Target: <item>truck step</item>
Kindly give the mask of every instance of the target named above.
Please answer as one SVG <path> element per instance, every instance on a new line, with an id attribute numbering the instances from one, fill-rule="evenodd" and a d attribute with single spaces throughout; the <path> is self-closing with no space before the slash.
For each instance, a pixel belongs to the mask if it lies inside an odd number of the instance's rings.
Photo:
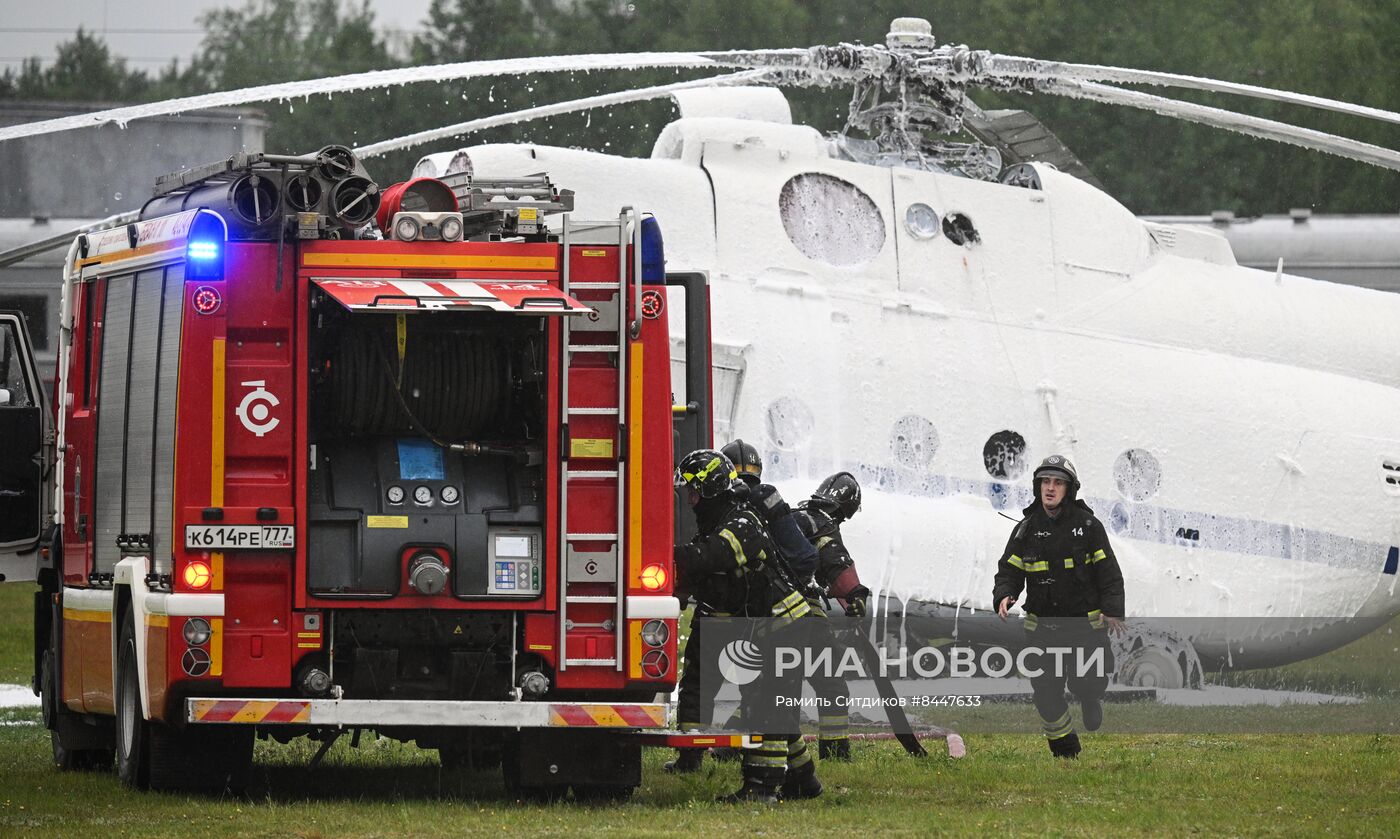
<path id="1" fill-rule="evenodd" d="M 617 602 L 617 598 L 613 596 L 583 595 L 571 595 L 566 598 L 567 602 L 571 604 L 612 604 Z"/>
<path id="2" fill-rule="evenodd" d="M 616 533 L 566 533 L 566 539 L 570 541 L 616 541 L 618 537 Z"/>
<path id="3" fill-rule="evenodd" d="M 616 659 L 611 658 L 607 659 L 573 658 L 569 658 L 565 660 L 567 666 L 584 666 L 615 667 L 617 663 Z"/>
<path id="4" fill-rule="evenodd" d="M 613 407 L 569 407 L 568 413 L 574 415 L 605 416 L 617 415 L 619 412 L 617 408 Z"/>
<path id="5" fill-rule="evenodd" d="M 575 470 L 566 473 L 568 479 L 592 479 L 617 478 L 619 474 L 617 470 Z"/>

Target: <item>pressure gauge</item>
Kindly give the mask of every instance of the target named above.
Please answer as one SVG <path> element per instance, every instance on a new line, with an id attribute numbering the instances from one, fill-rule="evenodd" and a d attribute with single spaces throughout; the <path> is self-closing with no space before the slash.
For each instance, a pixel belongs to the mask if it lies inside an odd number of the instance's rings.
<path id="1" fill-rule="evenodd" d="M 426 486 L 417 486 L 414 491 L 414 496 L 415 502 L 421 505 L 426 505 L 431 503 L 433 496 L 431 489 Z"/>
<path id="2" fill-rule="evenodd" d="M 402 504 L 405 498 L 405 490 L 400 486 L 395 485 L 388 488 L 386 494 L 387 499 L 390 504 Z"/>
<path id="3" fill-rule="evenodd" d="M 449 485 L 443 487 L 440 493 L 441 500 L 447 504 L 453 504 L 457 502 L 459 497 L 459 492 L 457 488 Z"/>

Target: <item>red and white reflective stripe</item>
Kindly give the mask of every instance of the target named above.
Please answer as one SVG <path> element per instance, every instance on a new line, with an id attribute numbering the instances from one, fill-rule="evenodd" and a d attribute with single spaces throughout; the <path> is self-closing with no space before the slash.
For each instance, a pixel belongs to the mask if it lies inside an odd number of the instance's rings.
<path id="1" fill-rule="evenodd" d="M 668 705 L 655 703 L 558 703 L 505 701 L 274 699 L 197 697 L 185 699 L 187 721 L 193 723 L 256 724 L 297 724 L 343 726 L 417 725 L 426 726 L 553 727 L 577 727 L 635 729 L 664 729 L 668 721 Z"/>
<path id="2" fill-rule="evenodd" d="M 546 282 L 511 282 L 399 278 L 371 279 L 344 278 L 313 278 L 313 282 L 350 310 L 364 310 L 388 308 L 418 310 L 437 310 L 463 308 L 478 308 L 494 311 L 523 314 L 584 314 L 592 309 Z"/>

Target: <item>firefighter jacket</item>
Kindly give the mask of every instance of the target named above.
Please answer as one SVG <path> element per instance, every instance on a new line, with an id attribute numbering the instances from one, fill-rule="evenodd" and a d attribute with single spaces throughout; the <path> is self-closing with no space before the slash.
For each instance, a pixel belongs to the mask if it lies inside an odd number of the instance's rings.
<path id="1" fill-rule="evenodd" d="M 838 522 L 823 510 L 810 506 L 798 520 L 804 533 L 811 541 L 817 552 L 815 582 L 827 596 L 844 600 L 857 588 L 863 588 L 855 568 L 854 561 L 844 544 Z"/>
<path id="2" fill-rule="evenodd" d="M 1101 626 L 1103 615 L 1121 618 L 1125 614 L 1123 577 L 1102 524 L 1084 502 L 1077 499 L 1067 499 L 1059 515 L 1051 519 L 1038 500 L 1024 509 L 1025 517 L 1014 529 L 998 565 L 994 583 L 993 604 L 999 604 L 1004 597 L 1017 598 L 1024 586 L 1026 593 L 1026 629 L 1034 629 L 1037 618 L 1087 616 L 1094 625 Z"/>
<path id="3" fill-rule="evenodd" d="M 782 618 L 785 623 L 807 614 L 810 608 L 783 569 L 774 544 L 758 513 L 730 493 L 715 499 L 702 500 L 696 507 L 698 534 L 690 543 L 675 548 L 675 559 L 680 589 L 698 602 L 700 615 Z"/>
<path id="4" fill-rule="evenodd" d="M 753 476 L 741 475 L 749 491 L 747 502 L 760 516 L 786 562 L 795 582 L 801 584 L 810 579 L 816 571 L 818 556 L 816 549 L 803 533 L 794 517 L 792 509 L 773 485 L 759 482 Z"/>

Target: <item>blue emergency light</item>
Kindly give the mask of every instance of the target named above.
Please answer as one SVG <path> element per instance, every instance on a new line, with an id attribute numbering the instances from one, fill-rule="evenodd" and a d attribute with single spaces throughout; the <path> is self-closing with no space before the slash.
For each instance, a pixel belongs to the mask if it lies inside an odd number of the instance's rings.
<path id="1" fill-rule="evenodd" d="M 645 283 L 665 283 L 665 262 L 663 238 L 659 224 L 653 216 L 643 217 L 641 226 L 642 274 L 641 281 Z"/>
<path id="2" fill-rule="evenodd" d="M 201 209 L 191 225 L 186 242 L 185 278 L 191 280 L 218 280 L 224 278 L 225 268 L 224 261 L 227 230 L 222 218 L 210 211 Z"/>
<path id="3" fill-rule="evenodd" d="M 218 259 L 220 255 L 220 243 L 215 241 L 201 241 L 190 241 L 187 245 L 187 258 L 191 260 L 206 261 Z"/>

